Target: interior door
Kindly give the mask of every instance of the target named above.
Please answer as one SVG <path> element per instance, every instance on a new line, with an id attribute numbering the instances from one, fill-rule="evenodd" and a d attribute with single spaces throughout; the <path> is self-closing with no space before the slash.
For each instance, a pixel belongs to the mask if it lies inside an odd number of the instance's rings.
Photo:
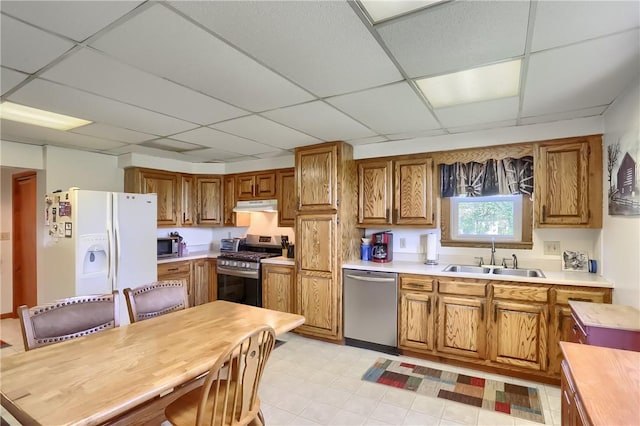
<path id="1" fill-rule="evenodd" d="M 33 306 L 37 305 L 37 258 L 36 249 L 37 245 L 36 234 L 36 215 L 37 179 L 35 170 L 30 172 L 17 173 L 12 176 L 12 205 L 13 237 L 12 242 L 13 264 L 13 311 L 17 313 L 17 307 L 21 305 Z"/>

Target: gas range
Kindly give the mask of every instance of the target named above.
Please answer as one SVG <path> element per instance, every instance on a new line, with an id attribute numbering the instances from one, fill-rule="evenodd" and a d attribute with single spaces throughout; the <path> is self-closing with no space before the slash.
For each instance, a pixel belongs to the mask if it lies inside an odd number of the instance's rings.
<path id="1" fill-rule="evenodd" d="M 281 253 L 271 253 L 247 251 L 240 251 L 236 252 L 224 252 L 219 255 L 217 264 L 229 269 L 244 270 L 258 270 L 260 267 L 260 262 L 262 259 L 279 256 Z"/>
<path id="2" fill-rule="evenodd" d="M 281 246 L 279 236 L 262 236 L 249 234 L 245 239 L 241 240 L 237 246 L 239 250 L 223 250 L 218 257 L 217 265 L 220 273 L 220 268 L 225 273 L 232 273 L 238 271 L 242 272 L 244 276 L 248 276 L 247 273 L 253 273 L 255 278 L 259 278 L 260 262 L 262 259 L 279 256 L 281 255 Z"/>

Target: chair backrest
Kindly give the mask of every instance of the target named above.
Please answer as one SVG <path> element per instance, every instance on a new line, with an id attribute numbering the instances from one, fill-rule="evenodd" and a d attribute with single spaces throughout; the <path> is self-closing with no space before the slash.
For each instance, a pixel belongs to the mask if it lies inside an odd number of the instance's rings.
<path id="1" fill-rule="evenodd" d="M 272 327 L 265 325 L 244 335 L 231 345 L 223 356 L 219 358 L 209 372 L 201 391 L 196 420 L 196 426 L 209 425 L 226 425 L 247 424 L 253 419 L 257 417 L 260 410 L 258 395 L 258 388 L 266 364 L 275 343 L 275 332 Z"/>
<path id="2" fill-rule="evenodd" d="M 156 282 L 141 286 L 133 289 L 129 288 L 124 289 L 124 294 L 127 305 L 130 321 L 132 323 L 163 315 L 175 311 L 185 309 L 189 307 L 189 303 L 186 282 L 179 280 L 169 280 Z"/>
<path id="3" fill-rule="evenodd" d="M 114 290 L 112 294 L 79 296 L 62 299 L 46 304 L 29 308 L 25 305 L 18 307 L 18 315 L 20 320 L 25 349 L 26 351 L 36 348 L 83 336 L 119 326 L 118 292 Z"/>

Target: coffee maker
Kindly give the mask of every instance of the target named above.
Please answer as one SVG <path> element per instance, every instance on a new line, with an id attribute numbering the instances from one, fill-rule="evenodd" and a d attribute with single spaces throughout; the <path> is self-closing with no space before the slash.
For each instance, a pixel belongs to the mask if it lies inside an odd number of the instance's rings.
<path id="1" fill-rule="evenodd" d="M 383 263 L 392 261 L 393 247 L 393 235 L 391 232 L 385 231 L 386 232 L 374 233 L 372 237 L 373 243 L 371 253 L 371 257 L 374 262 L 379 262 Z"/>

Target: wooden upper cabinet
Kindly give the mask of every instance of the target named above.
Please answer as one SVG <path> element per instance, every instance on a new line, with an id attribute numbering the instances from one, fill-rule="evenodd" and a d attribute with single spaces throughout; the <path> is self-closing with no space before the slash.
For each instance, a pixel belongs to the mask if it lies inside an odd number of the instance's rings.
<path id="1" fill-rule="evenodd" d="M 278 202 L 278 227 L 291 227 L 295 226 L 296 203 L 295 184 L 295 173 L 293 168 L 288 169 L 278 170 L 276 173 L 276 190 Z"/>
<path id="2" fill-rule="evenodd" d="M 601 136 L 590 136 L 579 138 L 572 138 L 536 144 L 534 152 L 535 178 L 535 217 L 537 227 L 571 227 L 602 228 L 602 145 Z"/>
<path id="3" fill-rule="evenodd" d="M 224 199 L 223 208 L 223 226 L 236 226 L 236 215 L 233 211 L 236 204 L 235 183 L 235 176 L 232 175 L 228 175 L 223 177 L 223 195 Z"/>
<path id="4" fill-rule="evenodd" d="M 157 226 L 161 227 L 166 226 L 178 226 L 179 223 L 178 218 L 181 212 L 179 211 L 180 207 L 179 199 L 178 182 L 180 174 L 171 172 L 166 172 L 157 170 L 138 168 L 127 168 L 125 171 L 125 180 L 124 191 L 134 193 L 153 193 L 157 194 Z"/>
<path id="5" fill-rule="evenodd" d="M 274 198 L 276 194 L 276 175 L 274 171 L 271 172 L 246 174 L 236 175 L 236 193 L 237 199 L 242 201 L 260 199 L 267 199 Z"/>
<path id="6" fill-rule="evenodd" d="M 304 271 L 316 273 L 320 273 L 333 274 L 336 270 L 335 254 L 336 250 L 337 214 L 317 214 L 301 215 L 297 215 L 296 240 L 296 252 L 305 253 L 312 253 L 309 255 L 296 257 L 298 264 L 298 271 Z"/>
<path id="7" fill-rule="evenodd" d="M 298 208 L 299 212 L 336 210 L 339 206 L 337 172 L 339 143 L 326 143 L 315 147 L 296 149 L 296 173 Z"/>
<path id="8" fill-rule="evenodd" d="M 394 223 L 398 224 L 425 225 L 434 226 L 436 222 L 435 219 L 434 198 L 433 181 L 433 160 L 430 158 L 417 158 L 417 159 L 395 160 L 395 192 L 394 215 Z"/>
<path id="9" fill-rule="evenodd" d="M 191 175 L 182 174 L 180 177 L 180 197 L 181 213 L 179 216 L 179 222 L 181 226 L 192 226 L 194 223 L 194 215 L 193 209 L 195 196 L 194 177 Z"/>
<path id="10" fill-rule="evenodd" d="M 393 202 L 393 161 L 363 161 L 358 163 L 358 223 L 368 225 L 381 225 L 392 224 Z"/>
<path id="11" fill-rule="evenodd" d="M 196 223 L 199 225 L 222 225 L 222 179 L 218 176 L 196 176 L 196 192 L 197 196 L 196 211 Z"/>

